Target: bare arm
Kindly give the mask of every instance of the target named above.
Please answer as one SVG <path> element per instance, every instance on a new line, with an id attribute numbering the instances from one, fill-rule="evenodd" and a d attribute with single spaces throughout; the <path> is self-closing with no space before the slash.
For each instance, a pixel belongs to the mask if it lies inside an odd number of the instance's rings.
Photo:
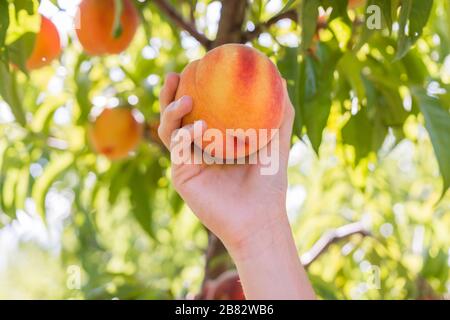
<path id="1" fill-rule="evenodd" d="M 236 247 L 227 247 L 236 264 L 241 281 L 243 285 L 246 297 L 250 299 L 315 299 L 315 295 L 307 277 L 305 270 L 300 262 L 289 224 L 287 218 L 285 211 L 279 213 L 279 220 L 275 221 L 264 228 Z"/>
<path id="2" fill-rule="evenodd" d="M 235 262 L 247 299 L 314 299 L 314 294 L 298 255 L 286 213 L 285 205 L 287 188 L 287 167 L 294 112 L 285 89 L 285 101 L 280 101 L 286 111 L 285 117 L 279 132 L 279 168 L 275 174 L 266 176 L 261 174 L 259 165 L 232 165 L 172 164 L 172 177 L 175 188 L 204 225 L 222 240 Z M 192 98 L 184 97 L 177 101 L 173 101 L 179 82 L 179 75 L 169 73 L 161 93 L 161 124 L 158 131 L 163 142 L 170 150 L 172 134 L 181 127 L 181 119 L 192 110 Z M 206 128 L 208 123 L 199 123 L 202 134 Z M 192 140 L 196 137 L 192 133 Z"/>

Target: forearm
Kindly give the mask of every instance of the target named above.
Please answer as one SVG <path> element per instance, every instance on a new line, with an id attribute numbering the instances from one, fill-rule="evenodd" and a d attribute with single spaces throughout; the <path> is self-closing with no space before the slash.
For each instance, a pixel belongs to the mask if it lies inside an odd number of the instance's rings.
<path id="1" fill-rule="evenodd" d="M 243 288 L 247 299 L 315 299 L 315 295 L 299 258 L 286 214 L 282 213 L 279 220 L 276 220 L 262 229 L 246 238 L 238 244 L 234 244 L 227 247 L 236 264 Z"/>

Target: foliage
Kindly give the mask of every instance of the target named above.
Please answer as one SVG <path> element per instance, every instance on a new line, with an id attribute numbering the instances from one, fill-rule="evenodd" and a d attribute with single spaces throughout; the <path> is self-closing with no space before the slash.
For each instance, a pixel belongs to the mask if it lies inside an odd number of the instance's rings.
<path id="1" fill-rule="evenodd" d="M 240 42 L 248 42 L 266 54 L 275 62 L 288 82 L 290 96 L 296 108 L 290 190 L 292 204 L 304 193 L 305 201 L 292 207 L 290 212 L 301 253 L 307 251 L 324 232 L 350 222 L 364 220 L 372 235 L 364 238 L 355 236 L 332 246 L 308 269 L 315 288 L 321 298 L 428 298 L 447 293 L 450 219 L 450 200 L 446 192 L 450 185 L 450 54 L 450 4 L 445 0 L 369 0 L 365 7 L 347 11 L 347 0 L 289 0 L 276 5 L 276 0 L 252 0 L 248 5 L 239 35 Z M 37 223 L 42 219 L 52 231 L 52 218 L 62 201 L 68 201 L 70 214 L 65 217 L 59 249 L 46 255 L 33 244 L 24 244 L 17 265 L 29 258 L 57 276 L 43 281 L 57 286 L 54 295 L 37 291 L 20 291 L 20 287 L 41 287 L 45 284 L 18 280 L 27 271 L 13 268 L 5 252 L 4 271 L 0 260 L 0 277 L 14 282 L 7 286 L 16 290 L 5 293 L 0 287 L 0 297 L 91 298 L 170 298 L 191 296 L 200 290 L 204 267 L 203 254 L 208 244 L 206 233 L 170 186 L 169 156 L 153 133 L 159 118 L 158 97 L 164 75 L 170 71 L 181 71 L 188 61 L 200 57 L 215 44 L 219 2 L 206 0 L 162 1 L 134 1 L 141 15 L 141 25 L 131 46 L 121 55 L 88 57 L 70 31 L 61 58 L 48 67 L 29 73 L 24 67 L 39 27 L 38 1 L 0 0 L 0 226 L 5 234 L 25 212 Z M 129 159 L 113 162 L 95 154 L 89 144 L 87 130 L 92 114 L 106 104 L 117 105 L 123 103 L 133 104 L 143 115 L 147 124 L 146 139 Z M 380 266 L 381 291 L 365 287 L 365 270 L 371 265 Z M 371 30 L 364 21 L 372 16 L 365 8 L 375 4 L 381 8 L 383 30 Z M 79 266 L 82 273 L 82 291 L 67 288 L 66 279 L 69 266 Z M 317 18 L 329 8 L 333 10 L 324 24 Z M 174 18 L 161 3 L 176 9 L 178 16 Z M 200 35 L 193 34 L 191 21 L 195 21 Z M 55 201 L 56 195 L 63 195 L 64 200 Z"/>

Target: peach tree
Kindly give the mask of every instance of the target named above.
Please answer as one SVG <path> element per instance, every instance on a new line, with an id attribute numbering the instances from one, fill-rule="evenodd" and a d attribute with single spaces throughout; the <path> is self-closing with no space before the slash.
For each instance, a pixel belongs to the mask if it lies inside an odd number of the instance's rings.
<path id="1" fill-rule="evenodd" d="M 64 270 L 73 265 L 79 266 L 82 275 L 79 290 L 63 289 L 62 297 L 93 298 L 231 298 L 239 295 L 231 283 L 237 281 L 231 262 L 219 240 L 200 226 L 170 185 L 169 156 L 156 134 L 159 121 L 159 93 L 165 73 L 172 71 L 180 72 L 188 62 L 223 44 L 240 43 L 254 46 L 273 60 L 287 82 L 291 99 L 296 109 L 293 148 L 310 155 L 302 160 L 315 162 L 306 169 L 294 161 L 290 173 L 293 192 L 305 189 L 305 200 L 294 211 L 294 230 L 316 291 L 323 298 L 355 297 L 353 288 L 360 288 L 362 297 L 426 298 L 442 296 L 447 291 L 450 204 L 447 191 L 450 186 L 450 5 L 446 0 L 374 0 L 360 1 L 338 0 L 180 0 L 105 0 L 106 6 L 95 9 L 95 0 L 84 0 L 81 4 L 92 9 L 85 17 L 76 15 L 79 1 L 1 0 L 0 10 L 0 227 L 8 228 L 23 214 L 30 215 L 35 223 L 45 223 L 49 231 L 62 202 L 69 203 L 59 239 L 58 265 Z M 125 150 L 126 157 L 114 159 L 95 147 L 89 131 L 104 107 L 129 108 L 142 125 L 137 144 Z M 355 271 L 361 277 L 366 264 L 379 266 L 380 290 L 361 289 Z M 401 173 L 404 168 L 393 162 L 391 155 L 405 145 L 409 148 L 404 157 L 415 163 L 413 173 Z M 422 250 L 414 246 L 414 240 L 422 234 Z M 117 131 L 111 141 L 118 141 L 127 131 Z M 100 13 L 108 23 L 96 23 Z M 369 227 L 362 222 L 368 215 L 372 222 Z M 105 129 L 98 135 L 101 139 L 110 132 Z M 328 207 L 320 198 L 331 200 Z M 404 289 L 393 292 L 402 283 Z M 103 126 L 117 127 L 116 123 Z"/>

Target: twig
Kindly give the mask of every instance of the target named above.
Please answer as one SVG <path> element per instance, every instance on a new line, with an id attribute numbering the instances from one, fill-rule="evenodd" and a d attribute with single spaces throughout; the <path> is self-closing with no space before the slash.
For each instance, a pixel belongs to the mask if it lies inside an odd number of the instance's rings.
<path id="1" fill-rule="evenodd" d="M 334 230 L 329 231 L 322 235 L 320 239 L 316 242 L 308 252 L 304 253 L 301 257 L 301 261 L 305 268 L 309 267 L 312 263 L 320 257 L 328 248 L 331 245 L 349 237 L 358 234 L 364 236 L 370 236 L 370 233 L 366 230 L 361 222 L 357 222 L 342 226 Z"/>
<path id="2" fill-rule="evenodd" d="M 256 38 L 271 26 L 281 20 L 285 19 L 289 19 L 295 22 L 299 21 L 298 20 L 298 15 L 296 10 L 292 9 L 281 13 L 274 16 L 268 20 L 256 26 L 254 30 L 246 32 L 243 37 L 244 37 L 245 42 L 250 41 Z"/>
<path id="3" fill-rule="evenodd" d="M 209 49 L 211 45 L 211 41 L 204 35 L 198 31 L 193 23 L 184 20 L 184 18 L 165 0 L 153 0 L 154 4 L 163 12 L 179 27 L 185 30 L 194 38 L 207 49 Z"/>

